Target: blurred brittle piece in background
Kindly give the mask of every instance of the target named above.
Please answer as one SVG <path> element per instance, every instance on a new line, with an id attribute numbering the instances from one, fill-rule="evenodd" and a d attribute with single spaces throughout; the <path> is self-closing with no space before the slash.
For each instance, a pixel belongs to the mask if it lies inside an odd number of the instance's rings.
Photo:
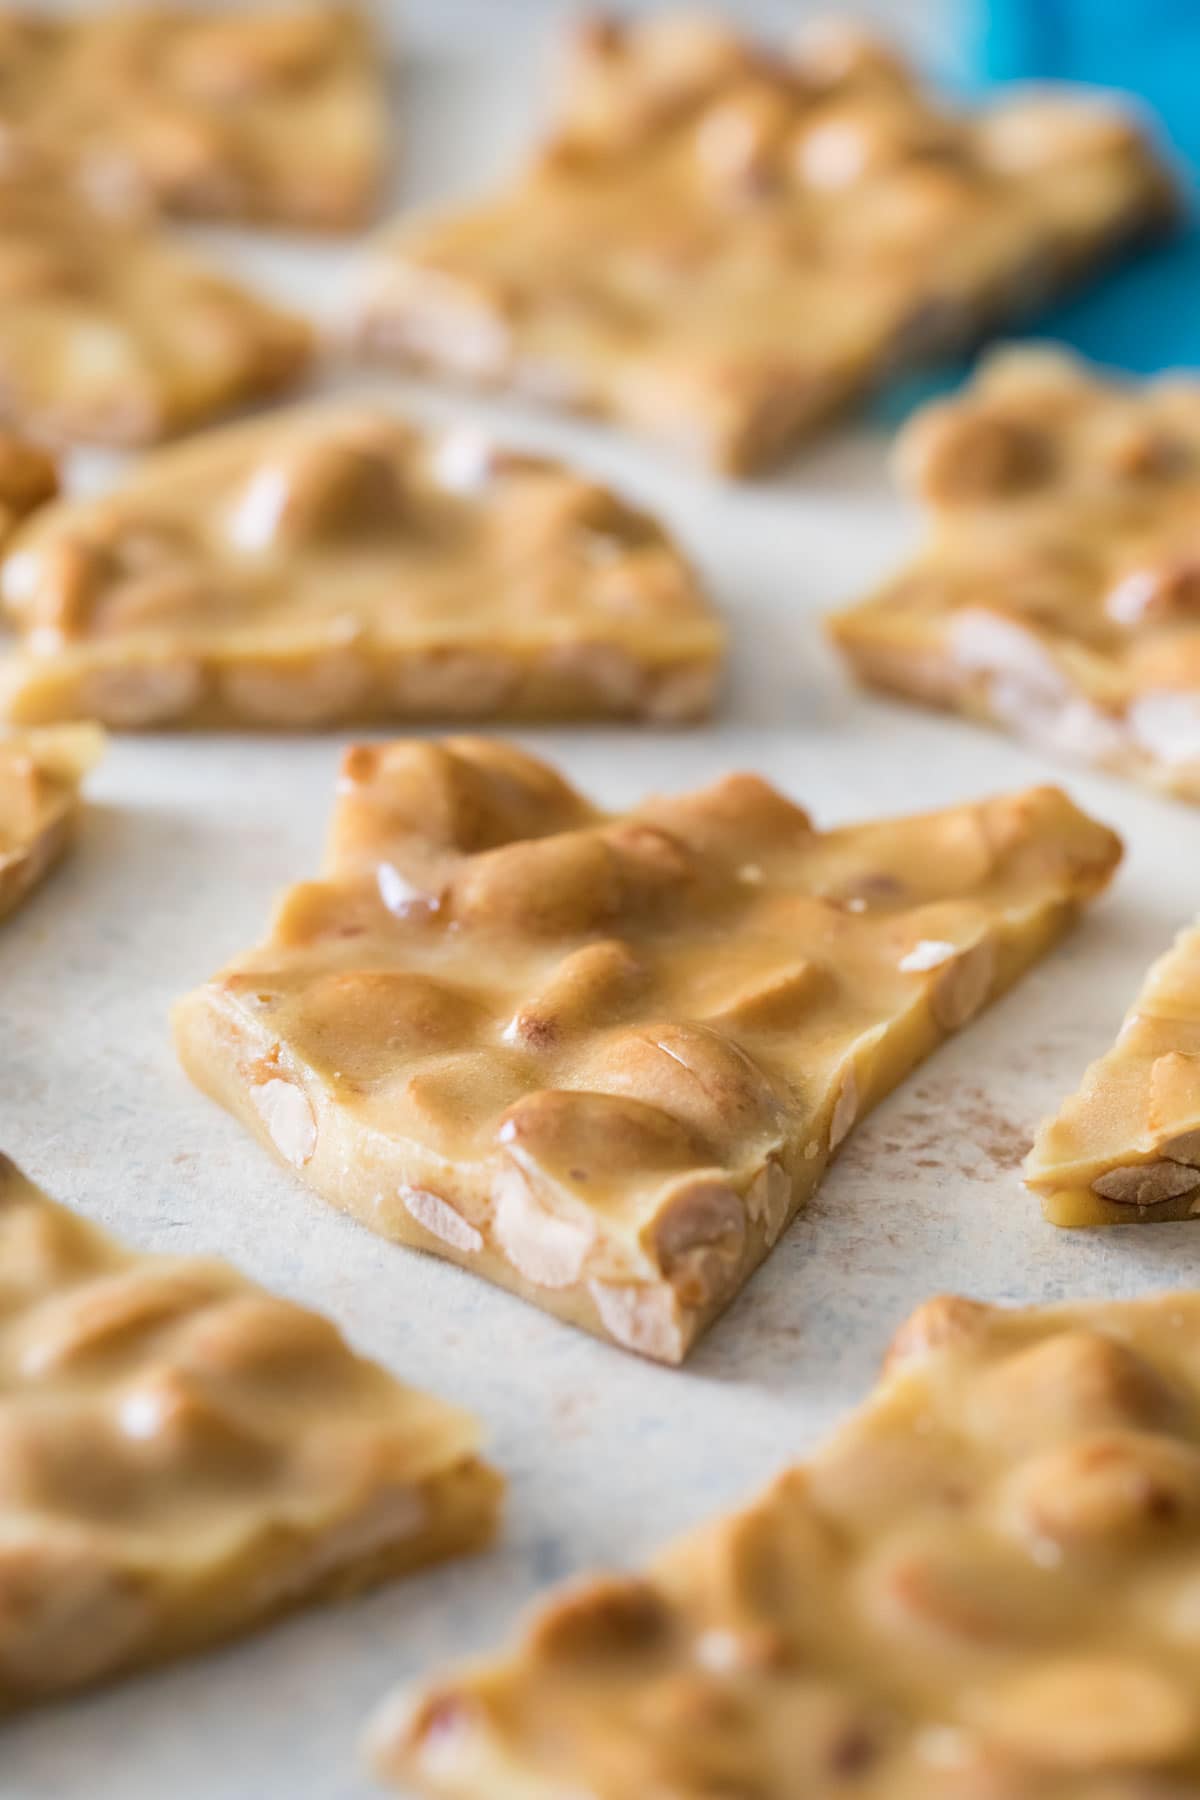
<path id="1" fill-rule="evenodd" d="M 0 132 L 0 416 L 50 442 L 138 446 L 291 386 L 306 369 L 312 350 L 312 329 L 167 239 L 129 196 L 91 193 L 78 163 L 17 132 Z"/>
<path id="2" fill-rule="evenodd" d="M 595 20 L 580 31 L 558 92 L 554 129 L 525 172 L 488 200 L 394 227 L 368 253 L 355 329 L 367 354 L 477 381 L 514 387 L 559 406 L 614 417 L 712 465 L 737 473 L 768 464 L 903 363 L 952 349 L 1033 307 L 1176 215 L 1173 181 L 1136 115 L 1109 96 L 1067 89 L 1010 92 L 968 111 L 929 93 L 884 42 L 844 21 L 813 25 L 793 49 L 768 51 L 715 17 L 666 12 L 636 21 Z"/>
<path id="3" fill-rule="evenodd" d="M 832 616 L 829 631 L 857 675 L 872 686 L 1000 725 L 1054 754 L 1129 775 L 1184 799 L 1200 801 L 1200 379 L 1180 374 L 1138 384 L 1104 374 L 1056 348 L 1018 347 L 992 354 L 963 393 L 914 415 L 897 442 L 897 474 L 924 505 L 930 522 L 927 543 L 916 559 L 873 596 Z"/>
<path id="4" fill-rule="evenodd" d="M 58 150 L 78 157 L 90 183 L 142 192 L 172 214 L 338 230 L 350 230 L 371 216 L 386 163 L 387 123 L 382 57 L 363 6 L 301 0 L 295 4 L 218 7 L 202 5 L 92 4 L 74 16 L 51 17 L 28 6 L 0 10 L 0 121 L 42 136 Z"/>
<path id="5" fill-rule="evenodd" d="M 724 631 L 681 552 L 656 519 L 561 463 L 503 449 L 471 429 L 422 429 L 381 407 L 344 402 L 283 411 L 203 435 L 147 458 L 109 494 L 49 507 L 16 538 L 0 572 L 0 596 L 20 643 L 0 665 L 0 707 L 18 724 L 93 717 L 115 728 L 236 725 L 290 729 L 419 719 L 628 718 L 676 724 L 708 713 L 723 663 Z"/>

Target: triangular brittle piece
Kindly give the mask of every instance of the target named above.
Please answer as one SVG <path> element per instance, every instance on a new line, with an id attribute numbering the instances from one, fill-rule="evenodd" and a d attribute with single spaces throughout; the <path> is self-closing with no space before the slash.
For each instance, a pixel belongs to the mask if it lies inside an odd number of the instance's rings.
<path id="1" fill-rule="evenodd" d="M 1176 1293 L 1145 1300 L 1010 1311 L 952 1298 L 927 1303 L 901 1332 L 876 1393 L 808 1463 L 789 1470 L 752 1503 L 673 1546 L 645 1574 L 576 1583 L 536 1611 L 513 1650 L 388 1707 L 372 1735 L 379 1773 L 440 1800 L 716 1800 L 1076 1800 L 1183 1800 L 1200 1792 L 1200 1674 L 1194 1652 L 1200 1570 L 1200 1294 Z"/>
<path id="2" fill-rule="evenodd" d="M 1200 379 L 1169 376 L 1139 387 L 1101 376 L 1063 351 L 1019 348 L 993 355 L 961 397 L 931 405 L 908 425 L 899 442 L 898 473 L 925 503 L 931 521 L 930 541 L 915 561 L 873 597 L 832 618 L 832 635 L 862 680 L 879 688 L 996 723 L 1055 754 L 1125 773 L 1190 800 L 1200 797 Z"/>
<path id="3" fill-rule="evenodd" d="M 365 13 L 353 5 L 302 3 L 219 10 L 199 5 L 94 4 L 71 19 L 7 8 L 0 26 L 6 76 L 0 119 L 48 138 L 99 185 L 140 189 L 173 213 L 345 229 L 368 216 L 380 181 L 386 139 L 383 89 Z"/>
<path id="4" fill-rule="evenodd" d="M 749 1277 L 809 1194 L 857 1117 L 1036 958 L 1112 875 L 1118 841 L 1051 789 L 824 833 L 767 783 L 749 774 L 613 816 L 599 812 L 546 765 L 494 741 L 467 740 L 353 748 L 345 759 L 325 879 L 293 888 L 281 902 L 268 940 L 176 1009 L 177 1044 L 188 1072 L 326 1196 L 384 1234 L 446 1256 L 631 1349 L 676 1362 Z"/>
<path id="5" fill-rule="evenodd" d="M 15 908 L 63 854 L 72 840 L 80 809 L 80 784 L 103 751 L 103 735 L 95 726 L 82 725 L 0 735 L 0 918 Z"/>
<path id="6" fill-rule="evenodd" d="M 475 380 L 507 382 L 561 405 L 615 417 L 723 469 L 746 470 L 774 459 L 906 359 L 955 346 L 1079 276 L 1110 250 L 1169 217 L 1173 205 L 1168 178 L 1132 113 L 1092 93 L 1011 92 L 971 114 L 926 95 L 888 47 L 842 20 L 817 26 L 792 53 L 751 44 L 718 19 L 667 11 L 634 21 L 595 20 L 580 34 L 560 99 L 558 129 L 528 170 L 495 197 L 435 219 L 402 224 L 379 243 L 366 267 L 359 331 L 367 350 Z"/>
<path id="7" fill-rule="evenodd" d="M 0 695 L 10 717 L 24 724 L 88 715 L 115 726 L 241 724 L 290 727 L 437 717 L 646 717 L 666 722 L 705 713 L 719 672 L 724 635 L 680 553 L 654 520 L 560 465 L 494 449 L 472 433 L 420 431 L 383 411 L 343 404 L 282 413 L 208 434 L 146 459 L 117 491 L 97 500 L 63 503 L 43 513 L 15 545 L 0 576 L 5 609 L 23 635 L 23 651 L 0 670 Z"/>
<path id="8" fill-rule="evenodd" d="M 1200 927 L 1191 927 L 1152 968 L 1111 1050 L 1087 1069 L 1081 1086 L 1041 1128 L 1024 1169 L 1027 1184 L 1042 1197 L 1047 1216 L 1058 1225 L 1073 1226 L 1172 1220 L 1200 1216 Z"/>
<path id="9" fill-rule="evenodd" d="M 217 1261 L 133 1254 L 47 1198 L 0 1158 L 0 1711 L 31 1704 L 72 1688 L 203 1648 L 305 1602 L 337 1597 L 487 1541 L 493 1529 L 500 1483 L 476 1455 L 477 1429 L 469 1417 L 401 1384 L 352 1352 L 330 1322 L 262 1290 Z"/>
<path id="10" fill-rule="evenodd" d="M 83 189 L 78 170 L 28 142 L 5 139 L 0 145 L 0 403 L 6 416 L 44 437 L 124 445 L 147 442 L 292 384 L 309 359 L 312 333 L 304 322 L 278 310 L 164 238 L 126 205 L 99 204 Z"/>

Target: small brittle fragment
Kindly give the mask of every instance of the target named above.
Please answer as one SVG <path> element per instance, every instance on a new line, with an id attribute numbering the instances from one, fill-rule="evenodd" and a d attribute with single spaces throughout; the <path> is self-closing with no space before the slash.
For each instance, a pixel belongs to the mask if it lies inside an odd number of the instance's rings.
<path id="1" fill-rule="evenodd" d="M 1194 1653 L 1200 1600 L 1200 1295 L 1188 1291 L 1139 1301 L 1011 1310 L 951 1298 L 927 1302 L 900 1332 L 878 1388 L 809 1463 L 790 1468 L 753 1502 L 671 1546 L 644 1574 L 583 1579 L 540 1605 L 510 1650 L 389 1703 L 374 1724 L 369 1747 L 380 1777 L 438 1800 L 630 1800 L 630 1796 L 706 1800 L 719 1794 L 778 1800 L 1174 1800 L 1200 1792 L 1200 1678 Z"/>
<path id="2" fill-rule="evenodd" d="M 1153 965 L 1111 1048 L 1087 1069 L 1080 1086 L 1040 1128 L 1023 1170 L 1026 1184 L 1041 1197 L 1047 1217 L 1062 1227 L 1168 1221 L 1200 1217 L 1200 925 L 1180 933 L 1172 948 Z"/>
<path id="3" fill-rule="evenodd" d="M 81 782 L 103 753 L 103 734 L 93 725 L 77 725 L 0 735 L 0 918 L 14 909 L 49 871 L 70 846 L 81 811 Z"/>
<path id="4" fill-rule="evenodd" d="M 934 1047 L 1016 979 L 1109 879 L 1120 852 L 1114 837 L 1048 788 L 918 817 L 818 831 L 805 813 L 755 775 L 733 775 L 697 793 L 652 799 L 624 814 L 603 814 L 544 763 L 500 742 L 466 739 L 359 746 L 346 753 L 325 874 L 284 894 L 267 940 L 177 1006 L 177 1046 L 188 1073 L 318 1191 L 385 1236 L 442 1255 L 627 1348 L 675 1363 L 741 1288 L 812 1192 L 852 1125 Z"/>
<path id="5" fill-rule="evenodd" d="M 490 1540 L 502 1484 L 477 1454 L 478 1430 L 469 1416 L 397 1382 L 380 1367 L 354 1354 L 330 1321 L 265 1292 L 220 1262 L 133 1253 L 49 1199 L 0 1156 L 0 1713 L 32 1705 L 70 1690 L 205 1648 L 302 1604 L 337 1598 Z"/>

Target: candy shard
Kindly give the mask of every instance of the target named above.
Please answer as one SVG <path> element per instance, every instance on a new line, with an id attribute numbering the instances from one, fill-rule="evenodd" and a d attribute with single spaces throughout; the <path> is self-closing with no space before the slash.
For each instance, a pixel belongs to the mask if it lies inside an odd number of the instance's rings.
<path id="1" fill-rule="evenodd" d="M 631 1350 L 676 1363 L 751 1277 L 859 1118 L 920 1060 L 1025 970 L 1108 880 L 1120 853 L 1116 839 L 1049 788 L 916 817 L 819 832 L 805 813 L 754 776 L 731 776 L 696 794 L 652 799 L 619 816 L 602 813 L 543 762 L 490 738 L 360 745 L 346 752 L 324 875 L 283 897 L 269 939 L 176 1007 L 176 1046 L 189 1074 L 319 1192 L 389 1238 L 442 1255 Z"/>

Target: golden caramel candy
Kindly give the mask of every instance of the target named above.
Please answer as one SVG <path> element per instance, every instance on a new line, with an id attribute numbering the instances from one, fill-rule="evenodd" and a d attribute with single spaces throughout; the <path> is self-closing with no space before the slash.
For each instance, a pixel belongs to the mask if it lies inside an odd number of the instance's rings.
<path id="1" fill-rule="evenodd" d="M 1152 967 L 1111 1049 L 1087 1069 L 1080 1087 L 1041 1127 L 1024 1169 L 1026 1183 L 1042 1197 L 1046 1216 L 1058 1225 L 1073 1226 L 1176 1220 L 1200 1216 L 1200 926 L 1183 931 L 1171 949 Z"/>
<path id="2" fill-rule="evenodd" d="M 116 727 L 240 724 L 292 728 L 417 718 L 633 717 L 676 723 L 707 712 L 720 670 L 724 633 L 678 549 L 656 521 L 562 465 L 501 450 L 472 432 L 419 430 L 385 411 L 345 403 L 284 412 L 207 434 L 144 460 L 117 490 L 97 500 L 65 501 L 43 513 L 14 543 L 0 570 L 0 601 L 22 637 L 19 652 L 0 664 L 0 705 L 23 724 L 90 715 Z"/>
<path id="3" fill-rule="evenodd" d="M 187 1072 L 317 1190 L 385 1236 L 445 1256 L 634 1351 L 677 1363 L 772 1248 L 858 1117 L 1038 957 L 1113 874 L 1119 842 L 1050 788 L 917 817 L 819 832 L 805 813 L 755 775 L 733 775 L 698 793 L 652 799 L 624 814 L 602 814 L 547 765 L 502 742 L 459 739 L 357 746 L 345 755 L 325 874 L 283 895 L 267 940 L 177 1006 L 175 1036 Z"/>
<path id="4" fill-rule="evenodd" d="M 398 1383 L 380 1367 L 354 1355 L 332 1323 L 252 1284 L 218 1261 L 135 1254 L 46 1197 L 0 1156 L 0 1712 L 42 1701 L 64 1691 L 204 1648 L 302 1604 L 336 1598 L 488 1541 L 494 1528 L 501 1481 L 477 1456 L 478 1431 L 469 1416 Z"/>
<path id="5" fill-rule="evenodd" d="M 613 417 L 711 465 L 737 472 L 767 464 L 906 360 L 952 348 L 1079 277 L 1105 255 L 1170 218 L 1175 204 L 1164 168 L 1131 116 L 1107 98 L 1071 90 L 1010 93 L 974 113 L 958 113 L 925 92 L 885 45 L 842 23 L 826 22 L 786 53 L 751 44 L 715 18 L 670 12 L 583 28 L 563 80 L 555 130 L 525 172 L 479 204 L 389 230 L 365 265 L 357 332 L 366 352 L 478 382 L 505 384 L 560 406 Z"/>
<path id="6" fill-rule="evenodd" d="M 146 443 L 293 384 L 310 358 L 312 333 L 304 322 L 272 306 L 163 238 L 122 196 L 88 191 L 81 170 L 59 150 L 0 132 L 0 386 L 6 418 L 52 442 L 93 442 L 123 446 Z"/>
<path id="7" fill-rule="evenodd" d="M 381 66 L 365 12 L 354 5 L 299 3 L 216 9 L 205 5 L 95 4 L 57 21 L 17 7 L 0 13 L 0 47 L 6 76 L 0 123 L 33 134 L 76 160 L 85 181 L 98 188 L 140 193 L 170 213 L 347 230 L 369 217 L 380 185 L 386 147 L 386 113 Z"/>
<path id="8" fill-rule="evenodd" d="M 1139 386 L 1106 378 L 1059 350 L 1015 348 L 994 354 L 961 397 L 931 405 L 908 425 L 897 443 L 900 481 L 926 506 L 929 540 L 917 559 L 874 596 L 831 618 L 831 634 L 859 678 L 871 685 L 996 724 L 1057 755 L 1124 773 L 1186 799 L 1200 800 L 1200 550 L 1194 526 L 1200 504 L 1200 380 L 1170 376 Z"/>
<path id="9" fill-rule="evenodd" d="M 1182 1293 L 1145 1300 L 1010 1311 L 955 1298 L 928 1302 L 902 1330 L 876 1393 L 807 1464 L 790 1469 L 752 1503 L 673 1546 L 643 1575 L 583 1580 L 541 1605 L 511 1651 L 389 1704 L 371 1734 L 379 1774 L 439 1800 L 658 1800 L 844 1800 L 1184 1800 L 1200 1791 L 1200 1434 L 1200 1294 Z"/>
<path id="10" fill-rule="evenodd" d="M 0 547 L 5 545 L 19 524 L 55 497 L 59 490 L 58 473 L 55 463 L 45 450 L 13 432 L 0 428 Z"/>
<path id="11" fill-rule="evenodd" d="M 81 809 L 80 783 L 103 753 L 103 735 L 95 725 L 80 725 L 0 735 L 0 918 L 14 909 L 62 856 L 72 842 Z"/>

